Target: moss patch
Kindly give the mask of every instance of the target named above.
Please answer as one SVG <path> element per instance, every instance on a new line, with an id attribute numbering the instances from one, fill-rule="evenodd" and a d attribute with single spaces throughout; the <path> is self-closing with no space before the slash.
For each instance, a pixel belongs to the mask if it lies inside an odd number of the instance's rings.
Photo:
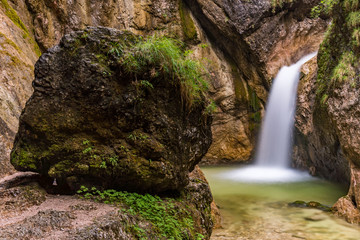
<path id="1" fill-rule="evenodd" d="M 29 40 L 33 46 L 33 48 L 36 54 L 39 56 L 42 54 L 38 45 L 30 35 L 28 30 L 25 25 L 21 20 L 14 9 L 10 6 L 7 0 L 0 0 L 0 5 L 5 11 L 5 15 L 18 27 L 23 30 L 23 35 L 24 39 L 29 38 Z"/>
<path id="2" fill-rule="evenodd" d="M 78 192 L 84 198 L 102 202 L 109 204 L 114 204 L 122 208 L 119 212 L 132 215 L 138 219 L 138 222 L 148 222 L 152 225 L 151 229 L 151 233 L 147 232 L 150 228 L 143 228 L 138 225 L 133 225 L 128 227 L 127 231 L 131 232 L 139 239 L 149 239 L 150 236 L 154 234 L 160 239 L 204 239 L 205 237 L 201 234 L 195 232 L 193 220 L 190 213 L 192 209 L 188 206 L 185 206 L 180 199 L 176 200 L 172 198 L 162 198 L 156 195 L 132 193 L 124 191 L 109 190 L 101 191 L 98 190 L 94 187 L 88 187 L 82 186 Z"/>
<path id="3" fill-rule="evenodd" d="M 13 41 L 8 38 L 2 33 L 0 31 L 0 38 L 4 38 L 4 42 L 2 43 L 0 43 L 1 46 L 4 47 L 4 44 L 10 45 L 11 46 L 19 52 L 19 53 L 23 51 L 13 42 Z"/>
<path id="4" fill-rule="evenodd" d="M 183 1 L 179 1 L 179 10 L 181 22 L 181 24 L 186 40 L 196 40 L 197 38 L 197 33 L 194 21 L 192 20 L 191 15 L 189 10 Z"/>
<path id="5" fill-rule="evenodd" d="M 326 10 L 334 17 L 332 23 L 327 31 L 323 42 L 320 47 L 318 57 L 317 94 L 317 99 L 320 103 L 325 104 L 328 97 L 331 96 L 333 89 L 339 87 L 341 83 L 349 82 L 352 87 L 356 87 L 359 77 L 356 70 L 360 68 L 359 59 L 360 33 L 360 12 L 356 11 L 358 4 L 358 0 L 350 0 L 342 2 L 333 0 L 329 0 L 327 5 L 330 10 Z"/>
<path id="6" fill-rule="evenodd" d="M 17 151 L 13 151 L 11 154 L 11 163 L 14 165 L 18 166 L 18 169 L 28 171 L 33 171 L 37 172 L 37 161 L 32 151 L 25 147 L 24 147 L 22 148 L 21 148 Z"/>

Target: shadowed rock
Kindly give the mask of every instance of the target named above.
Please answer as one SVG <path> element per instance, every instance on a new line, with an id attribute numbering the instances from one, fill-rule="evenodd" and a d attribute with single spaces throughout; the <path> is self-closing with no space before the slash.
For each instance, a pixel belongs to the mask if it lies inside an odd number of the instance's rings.
<path id="1" fill-rule="evenodd" d="M 161 192 L 171 190 L 180 190 L 188 184 L 188 175 L 206 152 L 211 143 L 210 118 L 203 113 L 205 107 L 202 102 L 193 106 L 191 111 L 184 106 L 179 86 L 169 77 L 153 73 L 154 66 L 144 70 L 136 79 L 124 70 L 121 62 L 111 52 L 115 44 L 119 42 L 125 46 L 139 40 L 136 36 L 130 33 L 106 28 L 89 28 L 84 31 L 75 32 L 65 36 L 59 44 L 41 56 L 35 67 L 34 93 L 28 102 L 20 118 L 20 125 L 10 160 L 17 170 L 37 172 L 41 174 L 48 189 L 57 188 L 62 191 L 74 190 L 81 184 L 91 183 L 102 187 L 136 191 L 146 191 Z M 143 80 L 151 82 L 152 88 L 139 84 Z"/>

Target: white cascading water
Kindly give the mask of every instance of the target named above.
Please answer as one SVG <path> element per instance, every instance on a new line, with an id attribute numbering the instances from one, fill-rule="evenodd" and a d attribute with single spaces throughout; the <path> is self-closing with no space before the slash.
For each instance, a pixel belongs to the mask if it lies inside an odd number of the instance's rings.
<path id="1" fill-rule="evenodd" d="M 313 53 L 302 58 L 296 63 L 290 66 L 285 66 L 281 68 L 273 83 L 267 104 L 266 113 L 263 123 L 256 155 L 255 165 L 242 168 L 227 174 L 226 178 L 248 182 L 279 182 L 302 181 L 310 178 L 307 173 L 297 171 L 289 168 L 290 162 L 290 150 L 292 142 L 291 136 L 293 129 L 297 87 L 301 66 L 317 54 Z"/>

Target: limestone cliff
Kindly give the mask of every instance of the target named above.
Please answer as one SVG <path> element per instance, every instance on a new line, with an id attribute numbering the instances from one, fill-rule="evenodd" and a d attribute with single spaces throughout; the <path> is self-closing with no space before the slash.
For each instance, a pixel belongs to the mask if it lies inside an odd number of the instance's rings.
<path id="1" fill-rule="evenodd" d="M 0 2 L 0 177 L 15 171 L 9 164 L 9 156 L 13 141 L 18 128 L 18 119 L 23 108 L 32 91 L 31 83 L 34 75 L 34 64 L 40 54 L 38 47 L 31 33 L 31 29 L 26 26 L 24 22 L 28 22 L 28 15 L 24 16 L 21 20 L 16 10 L 22 11 L 24 7 L 21 3 L 17 5 L 15 10 L 10 2 L 4 0 Z"/>
<path id="2" fill-rule="evenodd" d="M 274 1 L 261 0 L 257 1 L 214 1 L 197 0 L 195 1 L 186 1 L 204 31 L 215 48 L 220 49 L 224 54 L 226 59 L 231 65 L 233 86 L 226 91 L 218 90 L 214 97 L 219 105 L 221 110 L 215 115 L 212 131 L 213 129 L 214 142 L 205 158 L 206 162 L 239 161 L 245 161 L 250 159 L 253 151 L 258 128 L 261 121 L 261 113 L 273 78 L 281 66 L 291 64 L 307 53 L 314 51 L 318 48 L 327 25 L 326 20 L 310 17 L 310 10 L 319 1 L 291 1 L 285 4 L 278 4 Z"/>
<path id="3" fill-rule="evenodd" d="M 30 66 L 34 64 L 37 56 L 34 52 L 35 40 L 43 51 L 58 43 L 63 34 L 89 26 L 104 26 L 127 30 L 139 34 L 162 34 L 184 40 L 195 56 L 203 61 L 211 71 L 212 87 L 210 91 L 218 107 L 214 119 L 212 128 L 214 141 L 204 161 L 210 163 L 246 161 L 251 158 L 264 104 L 271 80 L 280 66 L 295 61 L 303 54 L 316 49 L 326 25 L 325 20 L 309 18 L 310 9 L 318 1 L 294 1 L 281 6 L 273 5 L 271 1 L 214 1 L 150 0 L 145 1 L 135 0 L 97 1 L 52 1 L 44 0 L 4 1 L 8 4 L 2 6 L 1 16 L 9 23 L 2 28 L 22 33 L 22 29 L 17 26 L 6 13 L 10 5 L 22 21 L 20 25 L 28 29 L 30 38 L 24 38 L 30 52 L 21 59 L 31 58 Z M 23 93 L 19 90 L 15 91 L 22 103 L 16 103 L 16 99 L 12 98 L 8 102 L 17 107 L 17 115 L 7 117 L 2 136 L 6 140 L 2 141 L 8 154 L 17 127 L 19 114 L 31 92 L 30 83 L 32 78 L 31 71 L 23 78 L 24 84 L 13 84 L 27 90 Z M 6 66 L 6 73 L 24 74 L 24 71 L 18 71 Z M 10 169 L 6 162 L 7 156 L 0 164 L 8 166 L 3 174 Z M 11 40 L 24 51 L 22 45 L 15 39 Z M 10 96 L 11 92 L 7 90 L 3 93 Z M 6 129 L 11 129 L 12 133 L 8 134 Z M 11 34 L 4 34 L 9 38 Z"/>
<path id="4" fill-rule="evenodd" d="M 298 97 L 295 120 L 294 144 L 293 153 L 293 161 L 294 167 L 308 170 L 313 175 L 318 176 L 335 181 L 348 184 L 350 179 L 350 175 L 349 166 L 339 142 L 339 138 L 328 114 L 324 107 L 316 102 L 316 96 L 317 62 L 315 57 L 312 60 L 303 66 L 302 71 L 303 74 L 299 82 L 298 91 Z"/>
<path id="5" fill-rule="evenodd" d="M 335 204 L 334 208 L 337 214 L 344 217 L 350 222 L 360 223 L 360 194 L 359 190 L 360 174 L 359 117 L 359 64 L 359 45 L 358 29 L 360 21 L 358 1 L 332 1 L 328 7 L 333 19 L 332 23 L 320 48 L 318 55 L 318 66 L 316 83 L 310 79 L 309 84 L 316 87 L 311 87 L 310 113 L 301 113 L 305 108 L 301 107 L 297 117 L 298 127 L 300 134 L 298 138 L 299 149 L 304 148 L 310 153 L 306 157 L 312 162 L 314 172 L 324 176 L 344 181 L 351 181 L 348 195 L 342 198 Z M 303 116 L 312 116 L 309 127 L 301 127 Z M 300 107 L 304 105 L 300 99 Z M 301 92 L 299 96 L 304 96 Z M 300 150 L 296 153 L 304 152 Z"/>

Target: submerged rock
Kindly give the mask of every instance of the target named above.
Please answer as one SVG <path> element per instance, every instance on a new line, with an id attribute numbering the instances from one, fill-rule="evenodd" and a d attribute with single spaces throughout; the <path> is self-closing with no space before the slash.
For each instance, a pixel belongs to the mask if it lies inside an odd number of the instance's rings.
<path id="1" fill-rule="evenodd" d="M 332 208 L 328 206 L 322 204 L 318 202 L 312 201 L 307 202 L 299 200 L 297 200 L 297 201 L 289 203 L 288 206 L 293 207 L 308 208 L 312 208 L 321 210 L 327 212 L 331 212 L 332 210 Z"/>
<path id="2" fill-rule="evenodd" d="M 20 124 L 11 155 L 11 161 L 17 170 L 38 172 L 42 175 L 48 189 L 71 191 L 86 183 L 103 187 L 135 191 L 143 191 L 162 192 L 170 190 L 180 190 L 189 183 L 188 174 L 200 160 L 211 144 L 211 118 L 205 112 L 205 103 L 201 99 L 189 109 L 185 104 L 180 85 L 172 77 L 161 74 L 161 66 L 148 66 L 135 76 L 125 71 L 119 57 L 122 53 L 123 47 L 134 43 L 140 39 L 131 33 L 107 28 L 89 28 L 84 31 L 80 31 L 65 35 L 60 44 L 51 49 L 40 58 L 35 67 L 34 93 L 28 102 L 20 118 Z"/>

